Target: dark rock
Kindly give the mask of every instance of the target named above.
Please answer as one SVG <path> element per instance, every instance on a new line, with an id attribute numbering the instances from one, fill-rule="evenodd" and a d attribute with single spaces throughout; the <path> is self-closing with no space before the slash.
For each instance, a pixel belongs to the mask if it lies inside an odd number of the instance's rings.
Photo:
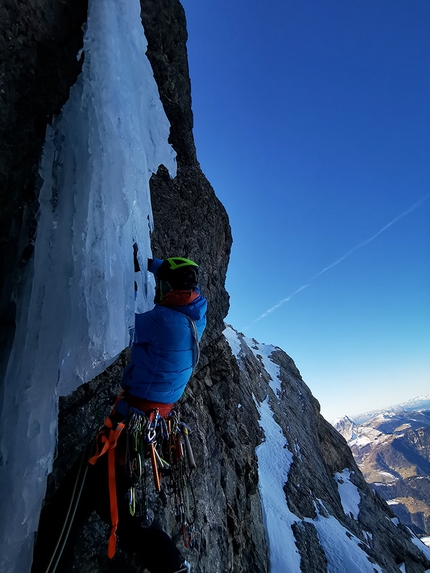
<path id="1" fill-rule="evenodd" d="M 304 522 L 299 523 L 295 523 L 292 527 L 296 541 L 297 547 L 301 556 L 300 568 L 302 573 L 314 573 L 312 572 L 325 573 L 327 570 L 327 559 L 319 543 L 318 536 L 314 526 L 311 523 Z"/>
<path id="2" fill-rule="evenodd" d="M 12 345 L 15 328 L 15 301 L 19 294 L 22 277 L 31 253 L 36 226 L 35 217 L 38 207 L 36 198 L 38 166 L 45 137 L 46 126 L 61 109 L 68 97 L 70 87 L 74 84 L 81 69 L 81 64 L 76 57 L 83 42 L 82 26 L 86 20 L 87 0 L 77 0 L 73 2 L 53 0 L 5 0 L 0 7 L 1 32 L 0 37 L 0 217 L 0 380 L 3 379 L 5 365 Z"/>

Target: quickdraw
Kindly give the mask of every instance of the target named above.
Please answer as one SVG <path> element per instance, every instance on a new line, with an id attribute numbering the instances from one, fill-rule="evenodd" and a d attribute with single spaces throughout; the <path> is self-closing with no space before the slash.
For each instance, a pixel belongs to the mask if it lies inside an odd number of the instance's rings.
<path id="1" fill-rule="evenodd" d="M 184 545 L 188 548 L 193 545 L 193 531 L 194 517 L 190 509 L 191 501 L 190 497 L 193 497 L 193 505 L 195 510 L 194 492 L 188 478 L 196 466 L 189 438 L 189 430 L 188 426 L 179 420 L 179 416 L 173 411 L 167 420 L 169 437 L 168 454 L 169 461 L 171 468 L 169 475 L 171 492 L 175 503 L 175 514 L 177 522 L 182 528 Z M 187 465 L 189 470 L 187 475 L 186 469 Z M 184 457 L 184 445 L 186 454 Z"/>
<path id="2" fill-rule="evenodd" d="M 140 518 L 143 528 L 151 525 L 154 515 L 150 507 L 147 489 L 147 460 L 150 464 L 154 489 L 164 504 L 167 502 L 166 489 L 174 501 L 176 521 L 181 525 L 185 547 L 192 547 L 195 503 L 193 490 L 189 478 L 196 465 L 189 438 L 189 427 L 179 420 L 179 414 L 174 410 L 165 418 L 159 415 L 158 409 L 152 410 L 149 415 L 131 406 L 129 416 L 123 421 L 119 422 L 115 429 L 112 421 L 116 407 L 105 421 L 105 426 L 96 437 L 96 452 L 88 461 L 94 465 L 98 458 L 107 452 L 108 458 L 109 492 L 112 526 L 108 546 L 108 556 L 112 559 L 116 550 L 116 532 L 118 525 L 118 509 L 116 492 L 115 469 L 116 458 L 115 451 L 120 435 L 124 432 L 125 436 L 124 469 L 131 483 L 128 493 L 129 510 L 131 515 Z M 163 481 L 167 483 L 163 488 Z"/>

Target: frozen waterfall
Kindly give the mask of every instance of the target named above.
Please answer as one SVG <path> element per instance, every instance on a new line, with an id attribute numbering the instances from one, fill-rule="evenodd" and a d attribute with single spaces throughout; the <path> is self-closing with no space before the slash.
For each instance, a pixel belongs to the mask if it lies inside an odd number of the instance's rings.
<path id="1" fill-rule="evenodd" d="M 59 118 L 48 128 L 40 170 L 41 182 L 37 232 L 33 262 L 23 297 L 18 303 L 17 331 L 7 370 L 1 421 L 1 537 L 0 570 L 4 573 L 25 573 L 30 570 L 34 535 L 55 448 L 58 396 L 70 392 L 105 369 L 129 343 L 129 335 L 134 323 L 133 243 L 138 243 L 141 268 L 145 268 L 150 251 L 149 233 L 152 223 L 149 189 L 149 177 L 162 164 L 175 176 L 175 153 L 167 142 L 170 127 L 162 107 L 150 64 L 146 56 L 146 41 L 140 17 L 139 0 L 90 0 L 84 43 L 83 69 Z M 139 304 L 140 311 L 150 308 L 153 288 L 145 272 L 142 276 Z"/>

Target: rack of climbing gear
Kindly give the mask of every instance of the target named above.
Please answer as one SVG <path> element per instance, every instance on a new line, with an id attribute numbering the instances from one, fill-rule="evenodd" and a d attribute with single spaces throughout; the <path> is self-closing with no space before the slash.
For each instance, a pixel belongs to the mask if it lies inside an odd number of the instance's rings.
<path id="1" fill-rule="evenodd" d="M 140 519 L 142 527 L 149 527 L 153 520 L 154 514 L 150 506 L 150 494 L 148 484 L 152 475 L 153 490 L 165 507 L 168 497 L 172 499 L 177 523 L 181 527 L 185 547 L 191 547 L 193 543 L 193 532 L 195 501 L 190 476 L 196 465 L 189 437 L 190 429 L 180 418 L 177 410 L 172 410 L 165 418 L 160 415 L 158 409 L 153 410 L 148 414 L 130 406 L 128 416 L 114 427 L 115 409 L 105 421 L 105 426 L 98 435 L 96 441 L 98 446 L 94 455 L 88 460 L 94 464 L 100 456 L 107 452 L 108 457 L 109 486 L 112 527 L 108 547 L 108 557 L 114 557 L 116 546 L 116 531 L 118 524 L 118 509 L 116 495 L 115 468 L 115 452 L 120 436 L 124 445 L 124 469 L 129 480 L 128 501 L 130 514 Z"/>
<path id="2" fill-rule="evenodd" d="M 193 524 L 194 520 L 190 510 L 191 502 L 194 506 L 194 494 L 189 480 L 189 476 L 196 466 L 189 438 L 189 429 L 187 425 L 179 420 L 179 416 L 174 410 L 167 419 L 168 449 L 168 461 L 170 468 L 168 475 L 170 488 L 171 493 L 174 499 L 176 520 L 182 527 L 183 539 L 185 547 L 192 547 L 193 539 Z M 193 497 L 192 501 L 189 496 Z"/>
<path id="3" fill-rule="evenodd" d="M 148 415 L 136 409 L 131 407 L 129 416 L 126 422 L 126 436 L 125 469 L 126 473 L 132 482 L 129 492 L 129 507 L 131 515 L 140 516 L 142 526 L 149 526 L 153 518 L 153 514 L 150 508 L 147 486 L 147 461 L 149 460 L 152 473 L 153 487 L 165 506 L 169 495 L 173 501 L 177 523 L 182 527 L 184 543 L 185 547 L 191 547 L 193 540 L 193 530 L 194 516 L 191 508 L 195 508 L 193 489 L 189 478 L 196 465 L 189 437 L 189 427 L 181 421 L 178 413 L 175 409 L 165 418 L 160 415 L 158 409 L 154 410 Z"/>

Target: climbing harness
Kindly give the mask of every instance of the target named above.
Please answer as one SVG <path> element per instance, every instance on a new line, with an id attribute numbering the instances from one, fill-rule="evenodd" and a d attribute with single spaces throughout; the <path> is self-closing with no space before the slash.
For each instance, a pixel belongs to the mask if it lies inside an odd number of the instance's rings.
<path id="1" fill-rule="evenodd" d="M 123 456 L 124 470 L 129 480 L 128 501 L 130 514 L 140 519 L 142 527 L 149 527 L 153 520 L 154 515 L 150 507 L 148 491 L 147 466 L 151 467 L 153 486 L 164 506 L 167 502 L 167 496 L 170 495 L 174 504 L 176 521 L 181 526 L 185 548 L 192 546 L 195 502 L 193 489 L 189 478 L 196 465 L 189 438 L 189 428 L 185 423 L 181 422 L 177 411 L 173 410 L 165 417 L 160 416 L 158 408 L 152 410 L 147 414 L 133 407 L 129 407 L 129 415 L 114 427 L 115 407 L 105 422 L 105 426 L 96 437 L 96 451 L 88 462 L 95 464 L 98 458 L 106 453 L 108 457 L 108 474 L 111 521 L 112 525 L 108 545 L 108 557 L 113 558 L 116 550 L 116 532 L 118 525 L 118 509 L 115 473 L 115 465 L 121 461 Z M 119 438 L 124 451 L 117 451 Z"/>
<path id="2" fill-rule="evenodd" d="M 71 530 L 88 471 L 86 460 L 93 466 L 102 455 L 107 454 L 109 498 L 111 521 L 111 530 L 108 545 L 108 555 L 111 559 L 116 553 L 116 533 L 119 521 L 116 481 L 116 466 L 123 463 L 125 472 L 131 484 L 128 493 L 128 500 L 130 515 L 139 518 L 142 527 L 149 527 L 153 522 L 154 514 L 150 507 L 148 487 L 149 476 L 148 465 L 151 469 L 154 489 L 162 503 L 166 506 L 168 494 L 173 500 L 176 520 L 182 531 L 184 545 L 188 548 L 193 545 L 193 529 L 196 504 L 190 476 L 196 465 L 189 438 L 190 431 L 187 425 L 180 420 L 178 412 L 173 410 L 167 415 L 162 409 L 163 416 L 156 407 L 147 414 L 131 405 L 127 417 L 118 421 L 116 406 L 122 397 L 133 404 L 133 397 L 123 390 L 117 398 L 110 414 L 105 420 L 103 429 L 87 445 L 87 450 L 95 450 L 88 460 L 88 453 L 82 455 L 67 514 L 52 556 L 47 566 L 46 573 L 55 573 L 61 558 Z M 198 331 L 194 320 L 184 313 L 190 325 L 193 342 L 193 372 L 198 362 L 200 354 Z M 125 452 L 120 451 L 124 443 Z"/>

